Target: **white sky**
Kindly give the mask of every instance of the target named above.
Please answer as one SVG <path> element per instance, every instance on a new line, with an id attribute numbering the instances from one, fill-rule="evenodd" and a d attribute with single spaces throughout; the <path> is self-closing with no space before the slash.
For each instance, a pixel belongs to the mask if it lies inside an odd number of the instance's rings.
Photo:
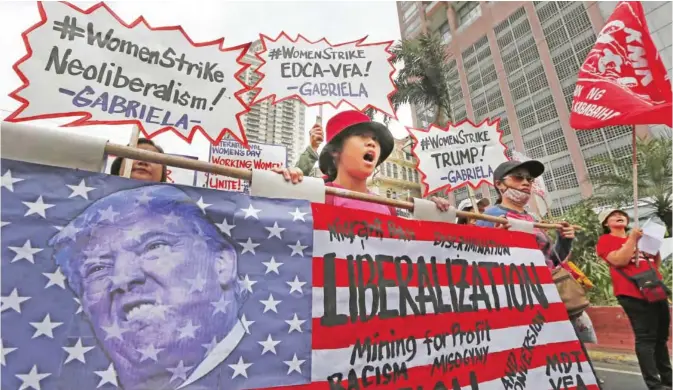
<path id="1" fill-rule="evenodd" d="M 194 42 L 209 41 L 223 36 L 227 47 L 258 39 L 260 33 L 275 37 L 282 30 L 293 36 L 299 33 L 314 41 L 325 36 L 332 43 L 350 41 L 368 36 L 366 43 L 400 39 L 400 34 L 395 2 L 389 1 L 253 1 L 237 2 L 215 1 L 136 1 L 107 2 L 109 6 L 127 23 L 142 15 L 152 26 L 181 25 Z M 2 119 L 21 105 L 6 95 L 22 84 L 11 66 L 26 53 L 21 37 L 22 32 L 40 20 L 36 3 L 32 1 L 0 1 L 0 28 L 2 39 L 0 43 L 0 111 Z M 153 138 L 168 152 L 196 156 L 205 161 L 208 155 L 208 141 L 198 133 L 191 146 L 173 134 L 168 132 Z M 108 139 L 112 142 L 124 144 L 128 142 L 131 130 L 129 126 L 91 126 L 64 130 L 75 133 L 92 135 Z M 398 112 L 399 122 L 391 121 L 390 129 L 398 139 L 407 135 L 404 125 L 412 126 L 410 107 L 404 106 Z M 319 108 L 313 107 L 306 110 L 306 133 L 314 123 Z M 323 117 L 326 122 L 336 111 L 330 107 L 323 107 Z M 59 125 L 68 122 L 60 120 L 42 121 L 45 125 Z M 81 8 L 88 8 L 96 2 L 73 2 Z M 338 111 L 349 109 L 342 105 Z"/>

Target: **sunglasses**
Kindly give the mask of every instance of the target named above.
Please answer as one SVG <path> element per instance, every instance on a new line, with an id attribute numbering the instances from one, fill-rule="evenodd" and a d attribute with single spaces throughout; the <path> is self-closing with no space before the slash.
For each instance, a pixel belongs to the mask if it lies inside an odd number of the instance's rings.
<path id="1" fill-rule="evenodd" d="M 509 177 L 510 178 L 517 182 L 521 182 L 525 180 L 529 182 L 529 183 L 533 183 L 535 180 L 535 178 L 529 175 L 517 174 L 510 174 L 512 175 L 507 175 L 505 178 Z"/>

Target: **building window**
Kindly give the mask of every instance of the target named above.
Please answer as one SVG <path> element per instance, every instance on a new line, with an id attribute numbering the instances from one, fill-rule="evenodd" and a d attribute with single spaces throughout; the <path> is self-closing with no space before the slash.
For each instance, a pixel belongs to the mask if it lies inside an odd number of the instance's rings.
<path id="1" fill-rule="evenodd" d="M 386 167 L 385 172 L 386 170 L 386 175 L 387 177 L 391 177 L 392 172 L 391 163 L 389 162 L 387 162 L 385 163 Z"/>
<path id="2" fill-rule="evenodd" d="M 394 179 L 398 179 L 398 168 L 396 164 L 394 164 L 392 165 L 393 169 L 393 177 Z"/>
<path id="3" fill-rule="evenodd" d="M 407 172 L 405 167 L 401 167 L 402 179 L 402 180 L 407 181 Z"/>
<path id="4" fill-rule="evenodd" d="M 451 34 L 450 27 L 447 20 L 439 29 L 439 33 L 443 44 L 449 44 L 452 38 Z"/>
<path id="5" fill-rule="evenodd" d="M 418 170 L 414 170 L 413 173 L 414 171 L 414 181 L 417 183 L 419 183 L 419 179 Z"/>
<path id="6" fill-rule="evenodd" d="M 478 1 L 468 1 L 465 5 L 458 10 L 459 31 L 473 23 L 475 20 L 481 16 L 481 9 Z"/>
<path id="7" fill-rule="evenodd" d="M 417 18 L 409 25 L 404 29 L 404 36 L 407 38 L 411 37 L 411 36 L 419 30 L 420 30 L 421 26 L 421 22 L 419 18 Z"/>
<path id="8" fill-rule="evenodd" d="M 417 14 L 417 7 L 415 6 L 413 6 L 409 8 L 404 12 L 403 21 L 405 23 L 410 19 Z"/>

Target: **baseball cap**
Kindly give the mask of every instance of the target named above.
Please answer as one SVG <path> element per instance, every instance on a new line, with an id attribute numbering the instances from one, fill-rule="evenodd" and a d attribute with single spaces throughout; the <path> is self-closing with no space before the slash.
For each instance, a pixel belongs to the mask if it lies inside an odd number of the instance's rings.
<path id="1" fill-rule="evenodd" d="M 521 167 L 527 170 L 533 178 L 536 178 L 543 174 L 545 169 L 543 164 L 541 162 L 534 160 L 530 160 L 522 162 L 518 161 L 511 160 L 503 163 L 498 166 L 495 170 L 493 174 L 494 181 L 501 181 L 507 174 L 516 169 Z"/>

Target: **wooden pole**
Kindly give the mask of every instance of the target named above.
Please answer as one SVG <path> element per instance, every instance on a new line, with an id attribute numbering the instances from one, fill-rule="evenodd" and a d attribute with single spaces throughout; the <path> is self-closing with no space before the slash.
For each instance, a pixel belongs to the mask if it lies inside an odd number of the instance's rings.
<path id="1" fill-rule="evenodd" d="M 122 162 L 121 176 L 126 178 L 130 178 L 131 173 L 134 161 L 129 159 L 124 159 Z M 139 128 L 137 125 L 133 125 L 133 129 L 131 134 L 131 138 L 129 144 L 130 147 L 136 148 L 137 146 L 139 135 Z"/>
<path id="2" fill-rule="evenodd" d="M 117 144 L 108 143 L 105 148 L 106 153 L 134 160 L 140 160 L 170 166 L 216 174 L 249 181 L 253 178 L 251 170 L 212 164 L 204 161 L 189 159 L 177 156 L 164 154 Z M 391 199 L 364 193 L 355 192 L 335 187 L 325 187 L 326 194 L 391 206 L 412 211 L 414 207 L 414 203 L 395 199 Z M 478 219 L 500 224 L 507 224 L 507 219 L 469 212 L 465 212 L 458 210 L 455 215 L 462 217 Z M 541 229 L 561 229 L 561 224 L 535 223 L 534 226 Z M 582 227 L 575 226 L 578 231 Z"/>
<path id="3" fill-rule="evenodd" d="M 468 195 L 471 201 L 473 208 L 473 212 L 477 214 L 481 214 L 478 207 L 478 203 L 474 189 L 469 185 L 467 187 L 468 191 Z"/>
<path id="4" fill-rule="evenodd" d="M 636 139 L 637 141 L 636 135 L 635 126 L 632 130 L 632 162 L 633 166 L 632 168 L 633 174 L 632 178 L 633 184 L 633 190 L 634 212 L 633 218 L 634 220 L 634 227 L 639 229 L 638 194 L 638 165 L 637 158 Z M 639 254 L 638 243 L 636 242 L 635 252 L 636 254 L 636 266 L 639 267 L 640 263 L 640 258 Z"/>
<path id="5" fill-rule="evenodd" d="M 633 189 L 634 211 L 634 225 L 637 229 L 639 227 L 638 214 L 638 164 L 637 160 L 636 137 L 635 127 L 632 132 L 632 153 L 633 175 L 632 179 L 633 183 Z"/>

